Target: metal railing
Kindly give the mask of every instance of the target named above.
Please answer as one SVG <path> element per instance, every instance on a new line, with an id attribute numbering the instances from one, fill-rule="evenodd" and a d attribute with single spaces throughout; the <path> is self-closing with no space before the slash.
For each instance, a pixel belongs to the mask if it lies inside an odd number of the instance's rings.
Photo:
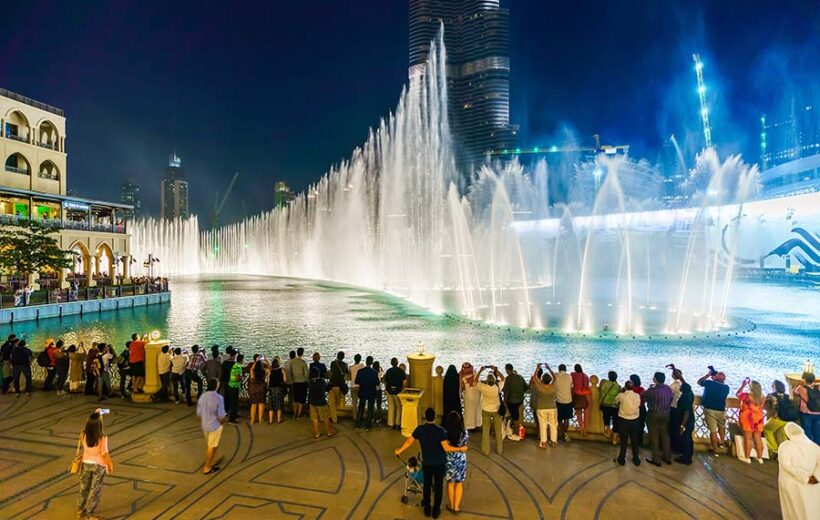
<path id="1" fill-rule="evenodd" d="M 59 147 L 57 142 L 51 143 L 47 143 L 39 142 L 38 141 L 37 146 L 48 149 L 56 151 L 59 151 Z"/>
<path id="2" fill-rule="evenodd" d="M 54 114 L 64 118 L 64 112 L 63 110 L 47 104 L 37 101 L 26 96 L 21 95 L 2 88 L 0 88 L 0 95 L 28 105 Z"/>
<path id="3" fill-rule="evenodd" d="M 5 171 L 15 173 L 27 175 L 29 175 L 29 170 L 24 168 L 20 168 L 8 165 L 5 165 Z"/>
<path id="4" fill-rule="evenodd" d="M 29 218 L 28 216 L 18 215 L 0 214 L 0 225 L 19 225 L 24 226 L 31 222 L 35 222 L 44 227 L 52 229 L 66 229 L 105 232 L 122 234 L 126 233 L 126 226 L 123 224 L 93 224 L 84 220 L 82 221 L 54 219 L 47 219 Z"/>
<path id="5" fill-rule="evenodd" d="M 57 279 L 44 279 L 42 285 L 46 285 L 48 288 L 35 291 L 17 291 L 26 284 L 21 280 L 10 280 L 1 287 L 0 298 L 0 308 L 19 308 L 50 304 L 80 301 L 89 301 L 113 298 L 168 292 L 167 281 L 158 281 L 154 283 L 130 284 L 113 284 L 112 279 L 106 278 L 108 284 L 92 287 L 82 287 L 62 289 L 53 288 L 57 283 Z"/>
<path id="6" fill-rule="evenodd" d="M 59 180 L 59 174 L 55 173 L 50 173 L 43 171 L 38 172 L 38 177 L 57 181 Z"/>
<path id="7" fill-rule="evenodd" d="M 29 143 L 28 136 L 24 137 L 19 135 L 10 133 L 11 132 L 6 132 L 5 135 L 6 138 L 9 139 L 24 143 Z"/>

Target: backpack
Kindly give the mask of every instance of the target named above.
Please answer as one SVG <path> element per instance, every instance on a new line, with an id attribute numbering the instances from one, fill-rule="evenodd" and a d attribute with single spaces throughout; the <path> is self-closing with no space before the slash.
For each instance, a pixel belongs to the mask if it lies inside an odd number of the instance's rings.
<path id="1" fill-rule="evenodd" d="M 41 367 L 50 367 L 51 361 L 47 351 L 43 349 L 38 355 L 36 359 L 37 364 Z"/>
<path id="2" fill-rule="evenodd" d="M 777 415 L 779 419 L 790 422 L 793 421 L 797 421 L 799 417 L 798 409 L 793 401 L 786 395 L 779 395 L 777 398 Z"/>
<path id="3" fill-rule="evenodd" d="M 803 399 L 806 401 L 807 409 L 812 412 L 820 413 L 820 387 L 813 385 L 812 386 L 804 385 L 804 387 L 806 390 L 808 399 Z"/>

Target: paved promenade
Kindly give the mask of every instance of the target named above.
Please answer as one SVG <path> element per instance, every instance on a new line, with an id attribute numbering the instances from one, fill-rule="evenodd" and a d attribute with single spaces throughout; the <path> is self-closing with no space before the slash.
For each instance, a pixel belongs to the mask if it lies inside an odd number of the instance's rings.
<path id="1" fill-rule="evenodd" d="M 403 470 L 392 452 L 404 440 L 398 433 L 377 428 L 355 433 L 349 420 L 342 420 L 340 436 L 313 440 L 308 419 L 272 425 L 226 425 L 220 449 L 222 470 L 210 476 L 201 475 L 204 441 L 194 409 L 183 404 L 139 405 L 113 398 L 104 404 L 112 411 L 105 421 L 116 472 L 106 478 L 98 513 L 107 519 L 280 519 L 375 519 L 424 518 L 420 508 L 402 504 Z M 776 462 L 749 466 L 727 456 L 716 459 L 700 453 L 692 466 L 618 466 L 612 462 L 615 448 L 602 443 L 577 441 L 546 450 L 538 449 L 535 442 L 506 443 L 503 457 L 482 455 L 475 435 L 468 451 L 468 472 L 461 518 L 529 519 L 690 518 L 702 519 L 779 518 Z M 0 519 L 74 519 L 78 479 L 67 472 L 84 419 L 99 403 L 87 396 L 65 397 L 36 393 L 30 396 L 0 395 Z M 455 518 L 444 509 L 441 518 Z"/>

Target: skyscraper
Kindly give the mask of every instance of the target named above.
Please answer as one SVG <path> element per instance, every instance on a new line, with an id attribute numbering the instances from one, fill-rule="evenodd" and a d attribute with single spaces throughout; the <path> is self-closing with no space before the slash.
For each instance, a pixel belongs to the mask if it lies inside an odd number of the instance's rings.
<path id="1" fill-rule="evenodd" d="M 140 186 L 134 183 L 132 179 L 129 179 L 121 184 L 121 203 L 131 205 L 132 209 L 125 211 L 125 217 L 130 221 L 141 216 L 141 205 L 142 199 Z"/>
<path id="2" fill-rule="evenodd" d="M 274 192 L 274 208 L 281 208 L 286 206 L 292 202 L 295 197 L 295 195 L 284 181 L 276 181 Z"/>
<path id="3" fill-rule="evenodd" d="M 761 151 L 761 169 L 766 170 L 793 160 L 820 154 L 820 97 L 820 93 L 801 93 L 792 97 L 786 106 L 769 117 L 765 115 L 761 117 L 760 147 Z"/>
<path id="4" fill-rule="evenodd" d="M 411 77 L 422 72 L 430 50 L 430 42 L 435 39 L 443 25 L 446 51 L 449 99 L 448 115 L 455 143 L 457 160 L 463 170 L 482 162 L 489 151 L 515 149 L 517 141 L 517 127 L 509 123 L 509 83 L 510 71 L 509 48 L 509 10 L 500 7 L 500 0 L 409 0 L 409 73 Z"/>
<path id="5" fill-rule="evenodd" d="M 188 206 L 188 182 L 184 177 L 184 170 L 182 169 L 180 157 L 174 152 L 170 155 L 168 168 L 166 168 L 165 175 L 161 184 L 161 216 L 165 219 L 185 218 L 189 215 Z"/>

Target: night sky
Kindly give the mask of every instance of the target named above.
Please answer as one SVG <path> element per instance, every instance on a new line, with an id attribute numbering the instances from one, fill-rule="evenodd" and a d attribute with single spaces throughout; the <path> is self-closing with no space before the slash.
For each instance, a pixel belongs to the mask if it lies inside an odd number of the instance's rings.
<path id="1" fill-rule="evenodd" d="M 235 170 L 241 174 L 222 216 L 224 222 L 271 207 L 273 183 L 280 178 L 300 190 L 365 139 L 368 129 L 394 107 L 406 78 L 408 17 L 405 0 L 293 1 L 48 1 L 4 0 L 0 22 L 0 86 L 65 109 L 68 118 L 69 186 L 83 196 L 119 200 L 120 183 L 129 176 L 142 185 L 148 212 L 159 213 L 159 183 L 170 151 L 177 149 L 191 183 L 191 209 L 207 218 L 217 190 L 223 192 Z M 593 1 L 501 0 L 511 11 L 512 121 L 521 125 L 522 145 L 560 144 L 570 135 L 584 142 L 597 132 L 607 144 L 632 144 L 632 154 L 656 160 L 661 139 L 674 132 L 690 154 L 702 145 L 691 53 L 702 55 L 713 120 L 713 138 L 722 153 L 741 153 L 751 162 L 758 160 L 758 116 L 785 104 L 795 89 L 817 89 L 820 73 L 820 10 L 817 1 Z"/>

